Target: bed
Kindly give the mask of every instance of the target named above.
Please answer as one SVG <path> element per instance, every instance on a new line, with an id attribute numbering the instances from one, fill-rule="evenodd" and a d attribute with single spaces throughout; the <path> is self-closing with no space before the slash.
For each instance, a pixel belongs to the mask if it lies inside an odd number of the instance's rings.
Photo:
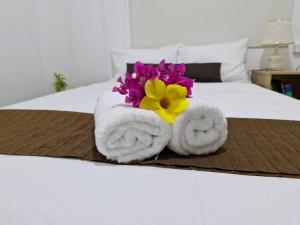
<path id="1" fill-rule="evenodd" d="M 207 225 L 222 224 L 261 224 L 268 225 L 285 224 L 292 225 L 300 224 L 300 179 L 249 176 L 210 172 L 141 166 L 128 166 L 97 163 L 74 159 L 0 155 L 0 224 L 52 225 L 63 224 L 131 224 L 168 224 L 172 225 L 181 224 L 203 224 Z M 219 106 L 227 117 L 275 119 L 300 121 L 300 102 L 296 100 L 262 88 L 249 83 L 236 83 L 205 83 L 195 84 L 194 93 L 194 98 L 201 97 L 213 102 Z M 115 82 L 104 82 L 39 98 L 6 107 L 4 109 L 31 109 L 56 110 L 93 113 L 98 97 L 104 92 L 110 90 Z"/>

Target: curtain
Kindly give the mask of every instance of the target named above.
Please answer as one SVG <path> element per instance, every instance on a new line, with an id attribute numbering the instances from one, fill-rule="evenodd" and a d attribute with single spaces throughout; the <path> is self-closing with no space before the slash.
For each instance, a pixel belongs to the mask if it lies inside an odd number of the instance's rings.
<path id="1" fill-rule="evenodd" d="M 110 48 L 130 48 L 129 23 L 129 0 L 13 0 L 0 0 L 0 106 L 5 105 L 39 96 L 53 92 L 54 72 L 60 72 L 65 74 L 68 82 L 72 88 L 106 80 L 111 77 L 110 54 Z"/>
<path id="2" fill-rule="evenodd" d="M 300 0 L 295 0 L 294 10 L 293 15 L 293 26 L 295 42 L 298 45 L 300 45 Z"/>
<path id="3" fill-rule="evenodd" d="M 111 48 L 126 48 L 130 47 L 129 25 L 129 5 L 128 0 L 36 0 L 38 28 L 40 37 L 41 54 L 43 65 L 42 67 L 48 84 L 51 84 L 52 77 L 54 72 L 61 72 L 65 74 L 72 87 L 80 86 L 106 80 L 112 77 L 110 52 Z"/>

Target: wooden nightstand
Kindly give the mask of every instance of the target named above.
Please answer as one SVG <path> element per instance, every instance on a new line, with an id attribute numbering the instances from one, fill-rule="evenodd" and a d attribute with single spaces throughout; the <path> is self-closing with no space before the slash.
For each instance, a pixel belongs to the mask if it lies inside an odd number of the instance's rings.
<path id="1" fill-rule="evenodd" d="M 272 83 L 276 81 L 281 82 L 285 84 L 290 84 L 292 87 L 293 93 L 293 97 L 300 99 L 300 72 L 294 71 L 281 71 L 261 70 L 255 70 L 253 71 L 252 72 L 252 82 L 260 86 L 268 89 L 273 90 Z"/>

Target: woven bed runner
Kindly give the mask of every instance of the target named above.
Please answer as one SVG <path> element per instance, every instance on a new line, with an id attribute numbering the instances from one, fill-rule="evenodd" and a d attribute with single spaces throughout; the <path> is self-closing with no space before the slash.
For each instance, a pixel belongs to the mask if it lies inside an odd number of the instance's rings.
<path id="1" fill-rule="evenodd" d="M 216 152 L 212 154 L 201 156 L 180 156 L 170 151 L 166 148 L 159 154 L 158 158 L 153 158 L 143 161 L 134 161 L 129 165 L 144 165 L 218 172 L 253 175 L 284 177 L 300 178 L 300 121 L 228 118 L 229 130 L 228 138 L 225 144 Z M 60 157 L 64 157 L 77 158 L 85 160 L 109 163 L 115 163 L 108 160 L 101 154 L 96 149 L 94 137 L 94 118 L 93 114 L 73 112 L 38 110 L 0 110 L 0 154 L 31 156 Z"/>

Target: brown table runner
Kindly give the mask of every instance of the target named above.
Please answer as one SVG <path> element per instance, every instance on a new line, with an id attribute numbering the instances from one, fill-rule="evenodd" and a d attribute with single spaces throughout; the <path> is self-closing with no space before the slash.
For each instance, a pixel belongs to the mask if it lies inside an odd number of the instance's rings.
<path id="1" fill-rule="evenodd" d="M 213 154 L 202 156 L 180 156 L 166 149 L 159 155 L 158 159 L 151 159 L 143 161 L 137 161 L 130 164 L 138 165 L 150 165 L 166 167 L 191 169 L 242 174 L 272 176 L 289 177 L 300 178 L 300 122 L 296 121 L 273 120 L 257 119 L 247 119 L 229 118 L 229 134 L 228 139 L 223 147 Z M 69 157 L 102 162 L 113 163 L 108 160 L 96 150 L 94 138 L 94 119 L 92 114 L 56 111 L 30 110 L 0 110 L 0 154 L 39 156 L 60 157 Z"/>

